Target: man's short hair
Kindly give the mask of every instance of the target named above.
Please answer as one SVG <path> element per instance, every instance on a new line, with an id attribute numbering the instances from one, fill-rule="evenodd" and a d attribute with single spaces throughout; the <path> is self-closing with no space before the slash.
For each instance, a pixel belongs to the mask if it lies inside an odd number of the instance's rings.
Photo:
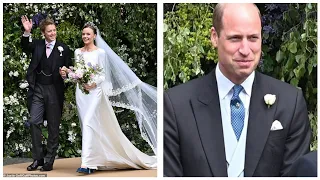
<path id="1" fill-rule="evenodd" d="M 225 6 L 225 4 L 218 3 L 215 7 L 214 9 L 212 21 L 213 21 L 213 27 L 215 28 L 215 32 L 216 31 L 218 36 L 219 36 L 221 31 L 223 27 L 222 19 Z M 261 16 L 260 11 L 256 5 L 254 4 L 253 4 L 257 9 L 259 14 L 260 20 L 261 22 Z"/>
<path id="2" fill-rule="evenodd" d="M 55 25 L 55 24 L 54 20 L 50 18 L 47 18 L 41 21 L 39 26 L 41 31 L 41 32 L 45 32 L 46 27 L 49 25 Z"/>

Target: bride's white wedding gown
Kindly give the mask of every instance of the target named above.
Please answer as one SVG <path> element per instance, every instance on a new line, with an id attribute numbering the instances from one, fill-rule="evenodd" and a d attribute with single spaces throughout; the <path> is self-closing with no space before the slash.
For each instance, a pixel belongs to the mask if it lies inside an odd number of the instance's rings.
<path id="1" fill-rule="evenodd" d="M 127 138 L 123 133 L 120 127 L 108 97 L 103 93 L 103 89 L 101 87 L 101 83 L 104 79 L 103 76 L 97 79 L 97 88 L 90 90 L 90 94 L 83 94 L 77 84 L 76 93 L 76 102 L 82 130 L 82 151 L 81 155 L 82 161 L 82 166 L 94 169 L 104 170 L 109 169 L 126 169 L 130 168 L 139 169 L 153 169 L 157 167 L 157 161 L 156 157 L 146 155 L 136 148 Z M 83 56 L 86 63 L 90 62 L 94 65 L 97 64 L 101 67 L 104 67 L 105 55 L 105 51 L 100 48 L 91 52 L 81 52 L 80 48 L 75 51 L 75 57 L 77 61 L 78 54 L 82 53 Z"/>

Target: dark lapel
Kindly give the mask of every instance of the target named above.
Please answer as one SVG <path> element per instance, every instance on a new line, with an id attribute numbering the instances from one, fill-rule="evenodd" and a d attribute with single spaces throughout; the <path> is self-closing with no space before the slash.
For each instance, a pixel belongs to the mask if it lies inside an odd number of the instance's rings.
<path id="1" fill-rule="evenodd" d="M 36 60 L 36 66 L 38 65 L 43 56 L 43 54 L 45 50 L 45 40 L 40 40 L 42 41 L 38 41 L 39 43 L 37 51 L 36 49 L 37 57 L 36 55 L 37 59 L 36 58 L 37 62 Z"/>
<path id="2" fill-rule="evenodd" d="M 248 125 L 246 145 L 245 160 L 245 170 L 244 175 L 248 177 L 252 177 L 256 168 L 262 153 L 269 134 L 273 119 L 276 107 L 276 102 L 272 107 L 268 108 L 264 101 L 264 96 L 267 94 L 274 94 L 274 92 L 271 92 L 269 82 L 264 79 L 262 74 L 256 71 L 255 78 L 252 89 L 252 93 L 250 102 L 249 113 Z"/>
<path id="3" fill-rule="evenodd" d="M 57 60 L 59 59 L 60 53 L 57 47 L 61 45 L 59 43 L 57 40 L 56 42 L 49 57 L 50 59 L 51 61 L 52 59 L 52 72 L 54 71 L 56 64 Z"/>
<path id="4" fill-rule="evenodd" d="M 206 76 L 204 80 L 206 85 L 203 87 L 199 87 L 199 96 L 191 100 L 191 102 L 195 117 L 198 130 L 204 151 L 207 158 L 208 163 L 211 169 L 213 176 L 226 177 L 227 175 L 227 170 L 225 153 L 223 132 L 221 115 L 219 98 L 216 80 L 215 73 L 214 69 L 210 74 Z"/>

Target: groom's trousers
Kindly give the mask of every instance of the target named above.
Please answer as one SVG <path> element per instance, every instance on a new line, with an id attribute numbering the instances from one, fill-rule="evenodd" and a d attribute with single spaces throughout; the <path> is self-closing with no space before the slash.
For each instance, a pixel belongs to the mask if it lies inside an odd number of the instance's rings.
<path id="1" fill-rule="evenodd" d="M 61 116 L 61 108 L 60 110 L 58 99 L 55 88 L 53 84 L 48 85 L 44 85 L 36 83 L 31 107 L 30 112 L 31 117 L 29 121 L 31 130 L 32 146 L 32 156 L 34 160 L 39 160 L 45 158 L 45 162 L 53 164 L 57 151 L 59 142 L 58 143 L 59 132 L 59 128 Z M 44 157 L 42 142 L 42 133 L 40 125 L 44 122 L 44 117 L 46 117 L 47 123 L 48 132 L 47 147 L 47 153 Z"/>

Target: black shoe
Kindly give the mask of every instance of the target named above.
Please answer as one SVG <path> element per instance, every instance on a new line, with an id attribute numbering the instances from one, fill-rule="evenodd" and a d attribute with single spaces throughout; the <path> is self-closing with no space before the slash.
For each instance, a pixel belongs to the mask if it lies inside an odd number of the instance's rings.
<path id="1" fill-rule="evenodd" d="M 32 164 L 27 167 L 28 172 L 29 171 L 32 171 L 37 170 L 37 169 L 39 166 L 43 166 L 44 164 L 44 159 L 39 159 L 41 160 L 34 160 Z"/>
<path id="2" fill-rule="evenodd" d="M 49 163 L 45 163 L 40 170 L 41 171 L 51 171 L 53 168 L 53 164 Z"/>

